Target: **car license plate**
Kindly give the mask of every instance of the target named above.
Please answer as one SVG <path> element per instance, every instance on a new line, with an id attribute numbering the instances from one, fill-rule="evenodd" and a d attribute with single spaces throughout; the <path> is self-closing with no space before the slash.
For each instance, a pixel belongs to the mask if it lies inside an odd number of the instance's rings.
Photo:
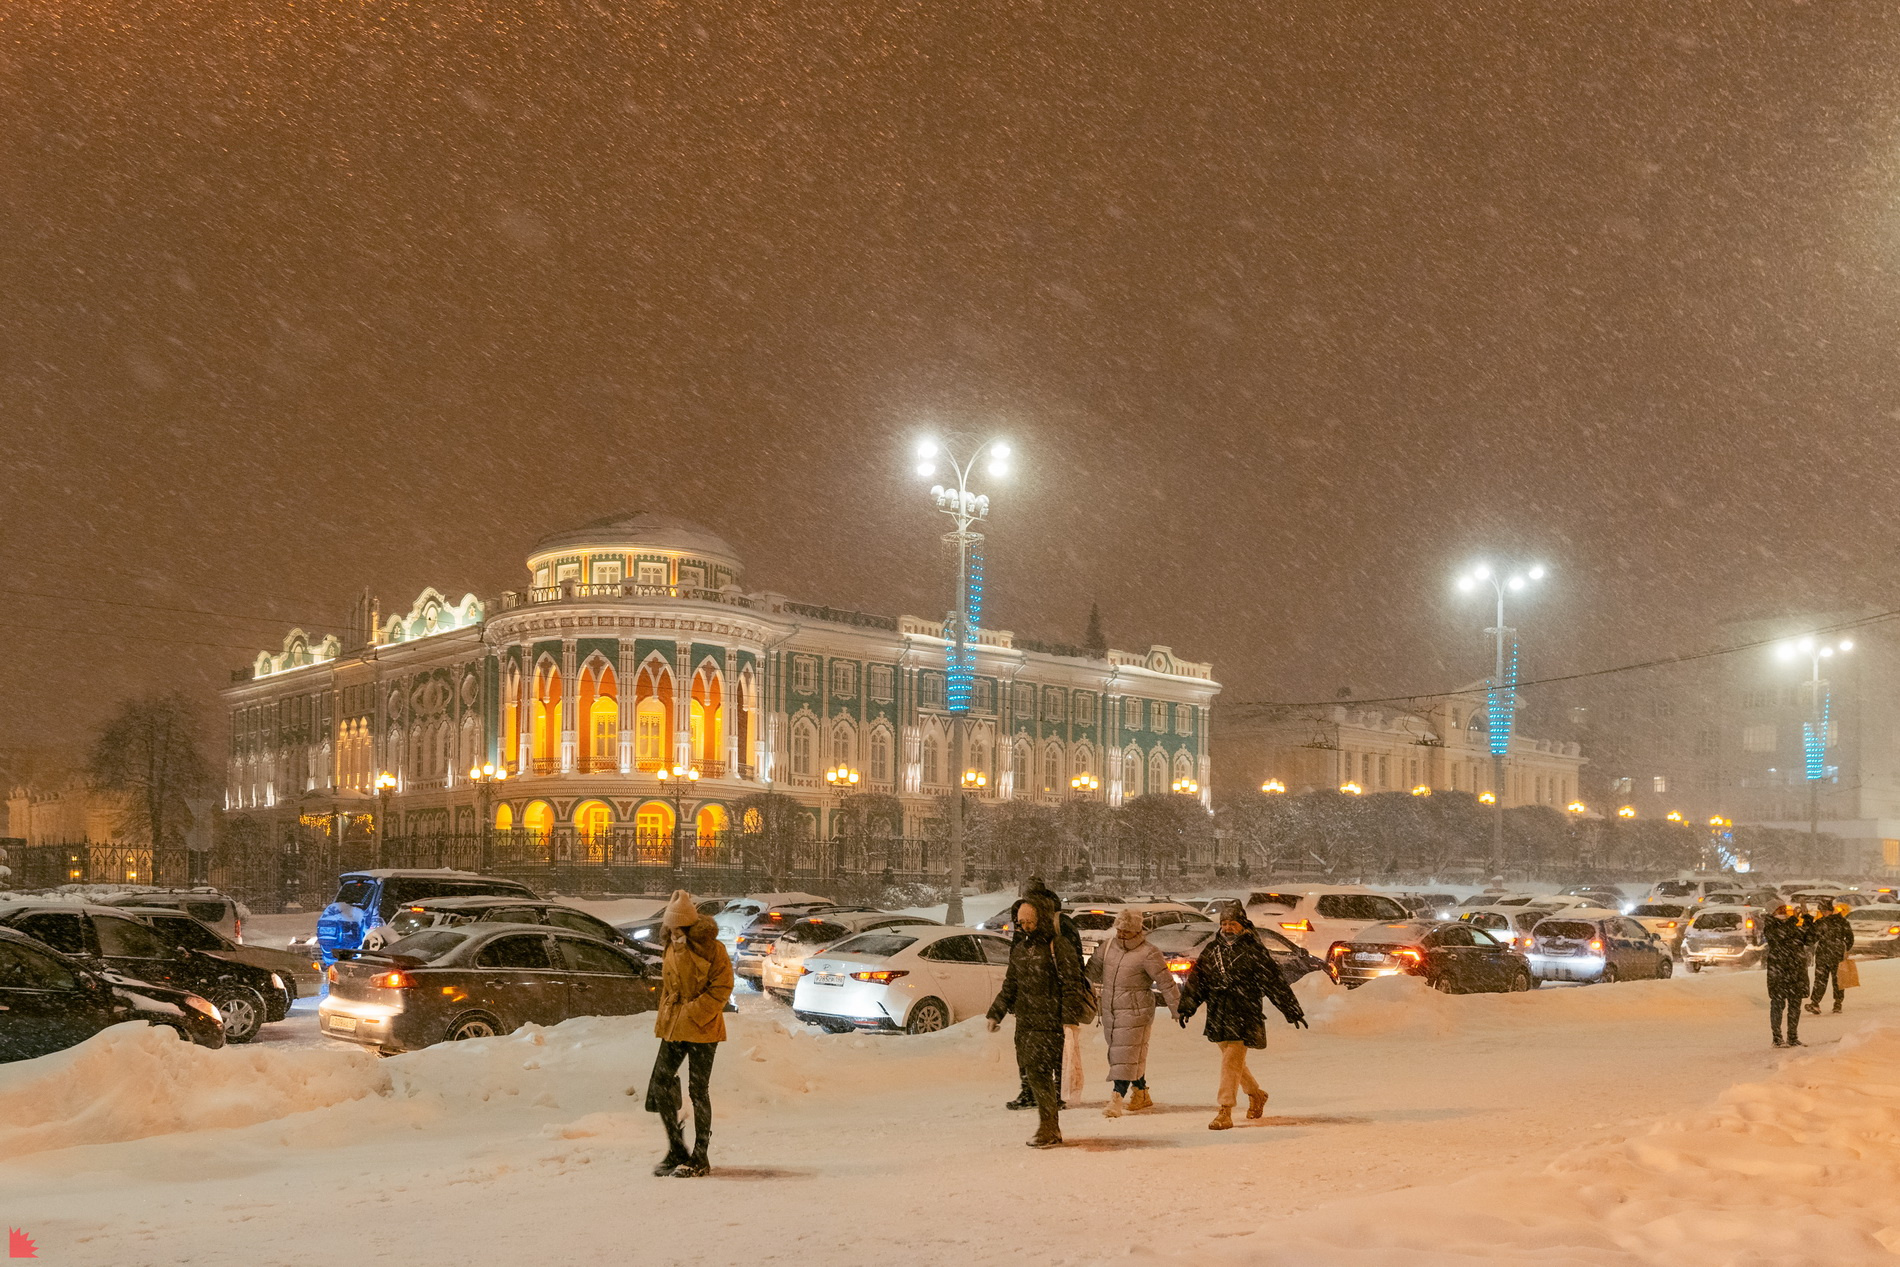
<path id="1" fill-rule="evenodd" d="M 330 1027 L 334 1030 L 347 1033 L 354 1033 L 357 1027 L 357 1018 L 344 1016 L 332 1016 L 330 1020 Z"/>
<path id="2" fill-rule="evenodd" d="M 1355 962 L 1368 963 L 1381 963 L 1388 957 L 1384 954 L 1379 952 L 1355 952 L 1352 957 Z"/>
<path id="3" fill-rule="evenodd" d="M 1569 956 L 1576 954 L 1576 947 L 1570 946 L 1547 945 L 1543 949 L 1545 954 L 1557 956 Z"/>
<path id="4" fill-rule="evenodd" d="M 839 975 L 817 974 L 815 978 L 817 984 L 828 986 L 844 986 L 844 977 Z"/>

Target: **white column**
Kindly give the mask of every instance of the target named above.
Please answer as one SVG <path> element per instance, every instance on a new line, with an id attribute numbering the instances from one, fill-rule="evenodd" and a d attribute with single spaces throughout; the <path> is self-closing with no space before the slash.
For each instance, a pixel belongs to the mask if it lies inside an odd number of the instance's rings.
<path id="1" fill-rule="evenodd" d="M 578 689 L 575 641 L 568 639 L 562 643 L 562 674 L 561 731 L 559 736 L 560 770 L 564 773 L 571 773 L 574 769 L 577 750 L 575 713 L 578 702 Z"/>

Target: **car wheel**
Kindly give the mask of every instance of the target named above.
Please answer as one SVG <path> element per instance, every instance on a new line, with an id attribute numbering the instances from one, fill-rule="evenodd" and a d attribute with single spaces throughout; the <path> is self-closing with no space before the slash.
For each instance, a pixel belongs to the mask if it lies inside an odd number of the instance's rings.
<path id="1" fill-rule="evenodd" d="M 1442 975 L 1432 979 L 1429 983 L 1433 989 L 1445 994 L 1451 994 L 1456 992 L 1453 984 L 1449 976 Z"/>
<path id="2" fill-rule="evenodd" d="M 235 1044 L 251 1041 L 256 1036 L 264 1022 L 265 1005 L 261 996 L 249 988 L 238 987 L 219 993 L 212 1001 L 222 1015 L 226 1041 Z"/>
<path id="3" fill-rule="evenodd" d="M 1690 973 L 1697 973 L 1701 971 L 1701 966 L 1699 962 L 1692 960 L 1685 960 L 1685 966 Z"/>
<path id="4" fill-rule="evenodd" d="M 475 1015 L 460 1018 L 450 1026 L 445 1036 L 447 1041 L 462 1041 L 474 1039 L 494 1037 L 499 1034 L 499 1028 L 493 1020 L 485 1016 Z"/>
<path id="5" fill-rule="evenodd" d="M 1602 984 L 1615 984 L 1619 979 L 1617 971 L 1613 964 L 1607 964 L 1597 980 Z"/>
<path id="6" fill-rule="evenodd" d="M 927 998 L 914 1006 L 906 1024 L 906 1032 L 913 1035 L 937 1032 L 948 1027 L 951 1022 L 948 1008 L 940 1001 L 934 998 Z"/>
<path id="7" fill-rule="evenodd" d="M 1511 978 L 1509 986 L 1510 992 L 1524 992 L 1535 988 L 1536 982 L 1529 972 L 1521 970 Z"/>
<path id="8" fill-rule="evenodd" d="M 843 1034 L 852 1032 L 854 1027 L 848 1023 L 831 1021 L 820 1021 L 820 1027 L 830 1034 Z"/>
<path id="9" fill-rule="evenodd" d="M 1666 956 L 1660 959 L 1656 972 L 1656 980 L 1666 980 L 1671 978 L 1673 974 L 1673 961 Z"/>

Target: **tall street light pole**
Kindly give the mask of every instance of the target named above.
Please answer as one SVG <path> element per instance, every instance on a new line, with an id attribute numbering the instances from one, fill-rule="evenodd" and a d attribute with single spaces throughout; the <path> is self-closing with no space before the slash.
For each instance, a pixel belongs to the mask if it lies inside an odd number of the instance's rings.
<path id="1" fill-rule="evenodd" d="M 487 874 L 492 865 L 493 839 L 493 801 L 496 787 L 508 778 L 506 770 L 489 762 L 470 768 L 469 778 L 475 789 L 480 830 L 480 871 Z"/>
<path id="2" fill-rule="evenodd" d="M 384 843 L 387 832 L 390 799 L 399 782 L 396 776 L 387 771 L 381 771 L 373 783 L 378 802 L 378 811 L 375 825 L 374 846 L 374 866 L 380 869 L 384 863 Z"/>
<path id="3" fill-rule="evenodd" d="M 681 846 L 684 797 L 688 789 L 698 781 L 700 774 L 696 767 L 677 765 L 662 767 L 657 773 L 663 795 L 668 796 L 674 807 L 671 838 L 671 864 L 674 875 L 674 888 L 685 887 L 681 873 L 683 863 Z"/>
<path id="4" fill-rule="evenodd" d="M 1494 626 L 1484 631 L 1495 636 L 1495 662 L 1488 695 L 1489 746 L 1493 764 L 1493 830 L 1491 864 L 1494 871 L 1501 870 L 1505 860 L 1503 818 L 1506 796 L 1506 769 L 1514 721 L 1517 672 L 1517 632 L 1505 624 L 1505 593 L 1515 593 L 1544 578 L 1548 570 L 1542 565 L 1531 566 L 1526 572 L 1506 574 L 1482 562 L 1457 580 L 1459 590 L 1470 593 L 1485 583 L 1495 590 L 1496 614 Z"/>
<path id="5" fill-rule="evenodd" d="M 1777 648 L 1777 657 L 1785 661 L 1794 661 L 1804 654 L 1810 659 L 1811 673 L 1809 684 L 1809 718 L 1804 724 L 1804 745 L 1805 777 L 1808 787 L 1811 857 L 1812 847 L 1818 843 L 1819 806 L 1818 799 L 1820 784 L 1827 774 L 1826 750 L 1831 719 L 1831 694 L 1828 681 L 1821 674 L 1823 660 L 1851 651 L 1854 645 L 1849 639 L 1828 642 L 1805 636 L 1796 641 L 1780 644 Z"/>
<path id="6" fill-rule="evenodd" d="M 947 464 L 955 478 L 954 486 L 945 481 L 930 488 L 935 507 L 950 517 L 957 527 L 943 538 L 957 549 L 957 603 L 947 622 L 951 646 L 947 668 L 946 703 L 952 719 L 951 771 L 963 770 L 967 745 L 967 716 L 971 701 L 976 632 L 980 622 L 983 587 L 980 546 L 984 535 L 971 529 L 988 517 L 989 497 L 971 492 L 969 485 L 979 458 L 988 457 L 987 474 L 1000 478 L 1008 473 L 1009 445 L 1000 441 L 987 442 L 965 461 L 935 441 L 925 440 L 918 446 L 918 476 L 932 478 L 940 461 Z M 963 923 L 964 815 L 960 788 L 950 798 L 949 847 L 950 884 L 945 922 L 955 926 Z"/>

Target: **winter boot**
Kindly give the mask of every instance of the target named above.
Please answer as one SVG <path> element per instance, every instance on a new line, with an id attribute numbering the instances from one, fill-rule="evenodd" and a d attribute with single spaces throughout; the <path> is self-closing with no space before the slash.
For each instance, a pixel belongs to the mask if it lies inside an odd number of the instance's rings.
<path id="1" fill-rule="evenodd" d="M 1783 1048 L 1788 1045 L 1779 1033 L 1773 1036 L 1773 1046 L 1776 1048 Z"/>
<path id="2" fill-rule="evenodd" d="M 1063 1142 L 1059 1127 L 1059 1120 L 1053 1115 L 1042 1117 L 1037 1133 L 1026 1142 L 1031 1148 L 1046 1149 L 1062 1146 Z"/>
<path id="3" fill-rule="evenodd" d="M 695 1153 L 687 1160 L 674 1169 L 673 1176 L 682 1178 L 707 1176 L 710 1172 L 709 1160 L 703 1150 Z"/>
<path id="4" fill-rule="evenodd" d="M 652 1173 L 657 1177 L 672 1176 L 677 1168 L 689 1160 L 689 1156 L 680 1122 L 675 1115 L 663 1113 L 659 1116 L 668 1138 L 668 1148 L 665 1156 L 653 1169 Z"/>
<path id="5" fill-rule="evenodd" d="M 1138 1087 L 1133 1089 L 1132 1093 L 1128 1101 L 1127 1107 L 1130 1112 L 1142 1112 L 1153 1108 L 1153 1101 L 1147 1088 L 1143 1087 Z"/>
<path id="6" fill-rule="evenodd" d="M 1104 1117 L 1117 1118 L 1124 1114 L 1126 1107 L 1123 1095 L 1118 1092 L 1112 1092 L 1110 1099 L 1103 1112 Z"/>
<path id="7" fill-rule="evenodd" d="M 1840 1014 L 1842 1011 L 1842 1003 L 1837 1001 L 1832 1005 L 1832 1014 Z"/>
<path id="8" fill-rule="evenodd" d="M 1246 1112 L 1247 1119 L 1259 1119 L 1263 1117 L 1265 1108 L 1270 1094 L 1263 1090 L 1249 1093 L 1249 1106 Z"/>
<path id="9" fill-rule="evenodd" d="M 1010 1110 L 1024 1110 L 1036 1108 L 1036 1104 L 1033 1096 L 1025 1084 L 1017 1098 L 1006 1103 L 1004 1107 Z"/>
<path id="10" fill-rule="evenodd" d="M 1809 1002 L 1803 1005 L 1805 1011 L 1813 1015 L 1820 1015 L 1820 1009 L 1818 1003 Z"/>
<path id="11" fill-rule="evenodd" d="M 1207 1129 L 1214 1130 L 1225 1130 L 1233 1128 L 1232 1109 L 1228 1106 L 1221 1106 Z"/>

